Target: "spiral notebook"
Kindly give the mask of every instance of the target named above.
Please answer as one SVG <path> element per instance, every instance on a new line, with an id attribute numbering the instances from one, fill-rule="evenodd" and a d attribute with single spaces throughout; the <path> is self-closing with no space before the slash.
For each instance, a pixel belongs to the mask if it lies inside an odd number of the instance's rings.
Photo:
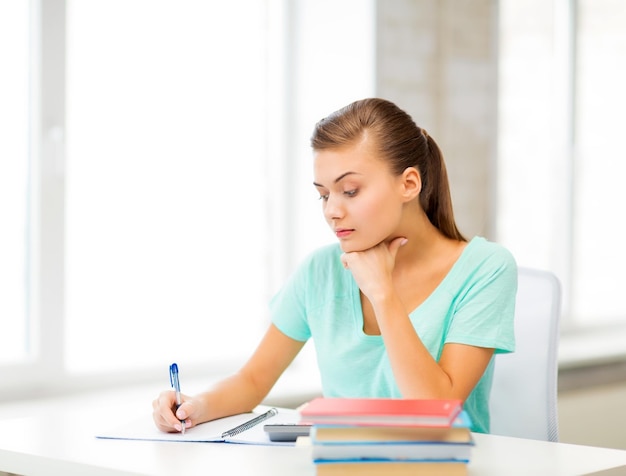
<path id="1" fill-rule="evenodd" d="M 157 429 L 151 416 L 147 416 L 127 423 L 108 431 L 98 433 L 95 438 L 104 439 L 165 441 L 176 442 L 215 442 L 266 445 L 294 446 L 294 442 L 272 442 L 263 428 L 263 423 L 297 423 L 299 419 L 299 412 L 290 409 L 261 408 L 249 413 L 235 415 L 207 422 L 186 430 L 185 434 L 179 433 L 164 433 Z"/>

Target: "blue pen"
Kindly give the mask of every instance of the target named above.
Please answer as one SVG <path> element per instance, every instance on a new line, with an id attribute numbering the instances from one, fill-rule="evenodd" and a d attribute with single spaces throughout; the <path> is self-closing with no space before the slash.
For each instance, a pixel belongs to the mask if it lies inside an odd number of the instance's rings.
<path id="1" fill-rule="evenodd" d="M 180 388 L 180 383 L 179 378 L 178 367 L 176 363 L 170 364 L 170 382 L 176 393 L 176 410 L 182 403 Z M 180 420 L 182 425 L 182 434 L 186 433 L 185 432 L 185 424 L 184 420 Z"/>

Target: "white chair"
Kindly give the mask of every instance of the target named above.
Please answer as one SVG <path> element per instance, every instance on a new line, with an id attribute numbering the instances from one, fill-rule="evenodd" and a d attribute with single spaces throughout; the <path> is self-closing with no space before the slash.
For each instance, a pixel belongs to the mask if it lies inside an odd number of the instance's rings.
<path id="1" fill-rule="evenodd" d="M 516 299 L 515 324 L 516 352 L 496 355 L 492 388 L 490 397 L 491 433 L 501 435 L 549 441 L 558 441 L 557 391 L 559 326 L 561 303 L 561 289 L 559 279 L 550 272 L 524 268 L 518 268 L 518 290 Z"/>

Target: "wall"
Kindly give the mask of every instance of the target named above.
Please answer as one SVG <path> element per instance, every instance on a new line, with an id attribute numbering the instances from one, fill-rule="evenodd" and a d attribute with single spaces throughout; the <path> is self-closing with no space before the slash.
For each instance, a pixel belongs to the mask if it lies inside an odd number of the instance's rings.
<path id="1" fill-rule="evenodd" d="M 497 122 L 497 2 L 489 0 L 388 0 L 377 2 L 377 95 L 399 103 L 440 145 L 447 163 L 457 221 L 462 232 L 469 237 L 477 234 L 493 238 L 494 189 Z"/>

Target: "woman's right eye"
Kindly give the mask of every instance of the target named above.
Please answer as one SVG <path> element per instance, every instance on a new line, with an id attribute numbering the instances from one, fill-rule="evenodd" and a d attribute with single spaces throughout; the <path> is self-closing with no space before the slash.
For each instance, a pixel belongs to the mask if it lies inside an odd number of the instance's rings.
<path id="1" fill-rule="evenodd" d="M 329 196 L 328 194 L 321 194 L 319 197 L 319 199 L 323 201 L 327 201 Z"/>

